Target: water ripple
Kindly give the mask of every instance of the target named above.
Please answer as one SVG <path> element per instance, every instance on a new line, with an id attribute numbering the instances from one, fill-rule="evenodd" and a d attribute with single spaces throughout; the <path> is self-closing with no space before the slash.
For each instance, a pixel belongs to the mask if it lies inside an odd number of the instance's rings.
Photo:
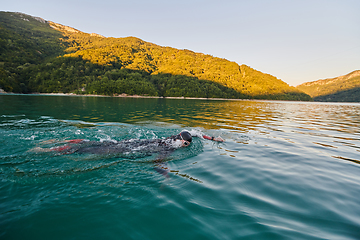
<path id="1" fill-rule="evenodd" d="M 19 96 L 8 97 L 0 96 L 3 107 L 0 112 L 0 214 L 1 238 L 19 239 L 26 235 L 37 239 L 98 238 L 119 239 L 185 239 L 358 239 L 360 226 L 360 181 L 359 174 L 360 130 L 359 104 L 342 104 L 260 101 L 197 101 L 193 100 L 137 99 L 69 97 Z M 220 136 L 226 139 L 226 143 L 216 143 L 195 138 L 191 147 L 177 152 L 163 164 L 169 169 L 169 176 L 165 177 L 155 171 L 154 158 L 128 159 L 117 156 L 103 156 L 57 155 L 45 153 L 37 154 L 27 151 L 33 148 L 58 146 L 56 142 L 68 139 L 84 138 L 96 141 L 135 138 L 162 138 L 176 133 L 184 128 L 200 130 L 211 136 Z"/>

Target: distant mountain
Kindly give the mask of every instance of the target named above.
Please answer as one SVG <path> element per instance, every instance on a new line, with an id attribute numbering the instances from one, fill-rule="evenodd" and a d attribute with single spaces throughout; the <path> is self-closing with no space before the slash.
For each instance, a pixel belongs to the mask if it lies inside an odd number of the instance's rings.
<path id="1" fill-rule="evenodd" d="M 348 102 L 360 102 L 360 70 L 356 70 L 346 75 L 334 78 L 321 80 L 310 82 L 305 83 L 297 86 L 298 89 L 308 94 L 313 97 L 315 101 Z"/>
<path id="2" fill-rule="evenodd" d="M 106 38 L 95 33 L 90 34 L 82 32 L 77 29 L 21 13 L 5 12 L 0 12 L 0 87 L 6 91 L 27 93 L 32 92 L 74 92 L 80 94 L 94 94 L 115 95 L 123 93 L 133 95 L 201 97 L 268 99 L 291 100 L 311 100 L 310 96 L 272 76 L 253 69 L 245 65 L 239 65 L 228 60 L 186 50 L 181 50 L 169 47 L 162 47 L 134 37 L 120 38 Z"/>

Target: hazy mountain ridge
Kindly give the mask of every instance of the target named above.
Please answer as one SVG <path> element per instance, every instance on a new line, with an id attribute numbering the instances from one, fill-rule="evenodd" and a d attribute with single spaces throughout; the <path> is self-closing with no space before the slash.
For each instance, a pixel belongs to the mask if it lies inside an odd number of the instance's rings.
<path id="1" fill-rule="evenodd" d="M 212 97 L 235 98 L 250 98 L 296 100 L 310 100 L 310 97 L 273 76 L 262 73 L 245 65 L 239 65 L 228 60 L 186 50 L 181 50 L 169 47 L 162 47 L 133 37 L 121 38 L 106 38 L 97 34 L 88 34 L 71 27 L 19 13 L 0 12 L 0 27 L 1 35 L 0 48 L 5 51 L 0 56 L 0 87 L 7 91 L 22 92 L 78 92 L 82 89 L 81 93 L 116 94 L 126 93 L 133 94 L 163 96 Z M 142 90 L 137 89 L 141 84 Z"/>
<path id="2" fill-rule="evenodd" d="M 319 80 L 311 82 L 304 83 L 296 87 L 300 90 L 303 91 L 313 97 L 315 101 L 338 101 L 342 102 L 346 101 L 353 102 L 360 102 L 360 70 L 356 70 L 348 74 L 334 78 L 324 79 Z"/>

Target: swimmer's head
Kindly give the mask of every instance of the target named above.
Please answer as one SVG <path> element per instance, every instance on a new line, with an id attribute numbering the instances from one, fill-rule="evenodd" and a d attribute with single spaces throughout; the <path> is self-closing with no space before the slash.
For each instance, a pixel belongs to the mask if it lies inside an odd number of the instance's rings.
<path id="1" fill-rule="evenodd" d="M 173 145 L 176 148 L 189 146 L 192 140 L 192 138 L 191 134 L 187 131 L 182 131 L 182 132 L 178 134 L 171 137 L 174 140 Z"/>
<path id="2" fill-rule="evenodd" d="M 184 147 L 189 146 L 192 140 L 192 138 L 191 134 L 187 131 L 183 131 L 178 135 L 182 143 L 183 148 Z"/>
<path id="3" fill-rule="evenodd" d="M 190 144 L 192 140 L 192 138 L 191 134 L 187 131 L 182 131 L 179 135 L 181 136 L 182 140 L 184 140 L 188 142 Z"/>

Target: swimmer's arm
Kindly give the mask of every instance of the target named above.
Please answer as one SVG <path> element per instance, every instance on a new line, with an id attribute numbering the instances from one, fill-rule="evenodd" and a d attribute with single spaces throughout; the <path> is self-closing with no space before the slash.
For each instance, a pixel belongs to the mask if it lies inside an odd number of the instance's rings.
<path id="1" fill-rule="evenodd" d="M 175 151 L 171 150 L 167 150 L 165 151 L 161 151 L 153 162 L 156 163 L 161 163 L 165 161 L 166 161 L 166 159 Z"/>
<path id="2" fill-rule="evenodd" d="M 215 141 L 222 142 L 226 141 L 224 139 L 219 136 L 217 137 L 212 137 L 205 135 L 201 136 L 205 139 Z"/>
<path id="3" fill-rule="evenodd" d="M 196 137 L 203 138 L 209 140 L 221 142 L 225 142 L 225 140 L 219 136 L 217 137 L 211 137 L 204 134 L 200 131 L 194 130 L 190 130 L 192 131 L 189 131 L 192 136 L 192 137 Z"/>
<path id="4" fill-rule="evenodd" d="M 152 162 L 155 164 L 154 170 L 162 175 L 167 178 L 169 178 L 169 175 L 170 169 L 167 164 L 166 159 L 172 152 L 173 151 L 168 151 L 164 152 L 161 152 L 157 158 L 157 159 Z"/>
<path id="5" fill-rule="evenodd" d="M 169 178 L 169 174 L 170 170 L 168 166 L 167 167 L 167 162 L 163 162 L 163 161 L 159 159 L 154 161 L 155 165 L 154 170 L 162 175 L 167 178 Z"/>

